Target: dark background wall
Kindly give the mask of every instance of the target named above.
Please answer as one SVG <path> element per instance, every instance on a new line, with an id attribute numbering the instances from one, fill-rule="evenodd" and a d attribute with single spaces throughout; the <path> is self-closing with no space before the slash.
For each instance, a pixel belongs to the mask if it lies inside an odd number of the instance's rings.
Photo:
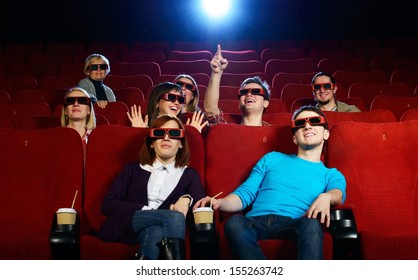
<path id="1" fill-rule="evenodd" d="M 0 39 L 2 43 L 37 41 L 47 42 L 58 41 L 72 42 L 77 41 L 139 41 L 166 40 L 170 41 L 189 40 L 232 40 L 251 39 L 255 40 L 266 39 L 311 39 L 380 37 L 417 36 L 417 26 L 411 1 L 402 0 L 393 2 L 352 0 L 346 1 L 332 0 L 234 0 L 236 7 L 234 16 L 230 16 L 231 21 L 213 20 L 209 24 L 203 20 L 203 16 L 199 13 L 200 1 L 196 0 L 100 0 L 34 1 L 2 0 Z"/>

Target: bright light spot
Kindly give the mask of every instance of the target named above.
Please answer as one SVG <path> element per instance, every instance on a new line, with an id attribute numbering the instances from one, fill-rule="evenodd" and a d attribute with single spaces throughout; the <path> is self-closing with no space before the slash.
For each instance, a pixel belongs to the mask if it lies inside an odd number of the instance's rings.
<path id="1" fill-rule="evenodd" d="M 202 0 L 202 4 L 204 9 L 207 14 L 213 17 L 221 17 L 227 14 L 229 11 L 231 5 L 231 1 L 229 0 Z"/>

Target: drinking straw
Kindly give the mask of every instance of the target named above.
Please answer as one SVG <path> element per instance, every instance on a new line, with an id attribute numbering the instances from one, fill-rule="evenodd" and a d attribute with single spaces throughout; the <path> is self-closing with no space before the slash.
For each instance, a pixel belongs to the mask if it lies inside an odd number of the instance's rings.
<path id="1" fill-rule="evenodd" d="M 212 204 L 213 200 L 214 199 L 223 193 L 223 191 L 220 192 L 211 198 L 210 203 L 210 208 L 212 208 Z"/>
<path id="2" fill-rule="evenodd" d="M 76 190 L 72 204 L 71 208 L 74 208 L 75 201 L 78 193 L 78 190 Z"/>

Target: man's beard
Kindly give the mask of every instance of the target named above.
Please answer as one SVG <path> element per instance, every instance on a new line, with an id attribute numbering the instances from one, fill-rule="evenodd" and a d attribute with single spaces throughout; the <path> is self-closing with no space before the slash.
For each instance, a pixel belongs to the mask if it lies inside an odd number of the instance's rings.
<path id="1" fill-rule="evenodd" d="M 325 105 L 329 104 L 331 100 L 329 99 L 324 101 L 318 100 L 317 99 L 317 103 L 321 105 Z"/>

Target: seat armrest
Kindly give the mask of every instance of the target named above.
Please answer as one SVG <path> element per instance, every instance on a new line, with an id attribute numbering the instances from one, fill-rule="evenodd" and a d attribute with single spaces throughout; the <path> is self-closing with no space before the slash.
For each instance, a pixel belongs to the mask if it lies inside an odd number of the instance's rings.
<path id="1" fill-rule="evenodd" d="M 54 214 L 49 237 L 49 241 L 53 259 L 62 260 L 73 260 L 80 259 L 80 225 L 78 213 L 76 218 L 76 222 L 74 225 L 64 224 L 57 224 L 57 218 L 55 214 Z"/>
<path id="2" fill-rule="evenodd" d="M 354 215 L 352 210 L 347 208 L 337 208 L 335 209 L 331 209 L 330 213 L 331 221 L 329 230 L 333 237 L 333 239 L 358 239 L 358 234 L 355 220 Z"/>
<path id="3" fill-rule="evenodd" d="M 358 232 L 356 224 L 354 215 L 352 209 L 347 207 L 332 208 L 330 212 L 331 220 L 329 230 L 333 239 L 333 259 L 360 259 L 360 248 L 359 243 Z"/>

